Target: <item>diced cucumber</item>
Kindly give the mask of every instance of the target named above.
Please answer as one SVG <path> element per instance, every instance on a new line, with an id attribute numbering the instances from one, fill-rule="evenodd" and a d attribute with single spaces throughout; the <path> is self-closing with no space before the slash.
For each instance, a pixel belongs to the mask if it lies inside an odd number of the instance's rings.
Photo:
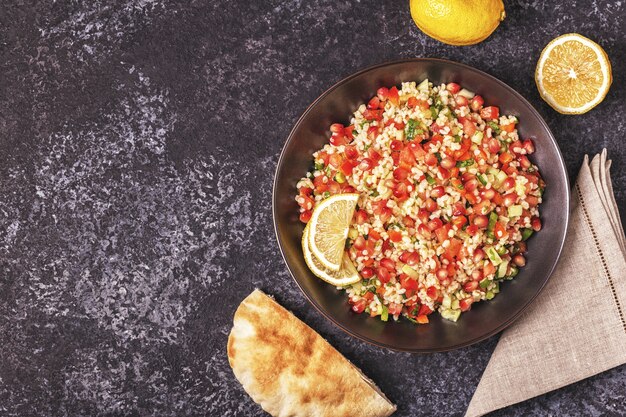
<path id="1" fill-rule="evenodd" d="M 525 241 L 532 236 L 532 235 L 534 231 L 530 228 L 526 228 L 522 229 L 522 240 Z"/>
<path id="2" fill-rule="evenodd" d="M 451 304 L 451 308 L 454 309 L 458 309 L 460 308 L 460 304 L 458 299 L 453 299 Z"/>
<path id="3" fill-rule="evenodd" d="M 487 233 L 486 233 L 488 237 L 494 238 L 494 231 L 496 223 L 497 223 L 498 217 L 497 213 L 493 210 L 489 215 L 489 220 L 488 224 Z"/>
<path id="4" fill-rule="evenodd" d="M 519 269 L 517 267 L 513 266 L 511 266 L 510 272 L 508 278 L 512 278 L 516 276 L 519 272 Z"/>
<path id="5" fill-rule="evenodd" d="M 404 264 L 402 268 L 402 272 L 407 275 L 411 278 L 414 279 L 418 279 L 419 277 L 419 275 L 417 271 L 408 265 Z"/>
<path id="6" fill-rule="evenodd" d="M 345 183 L 346 179 L 345 175 L 341 172 L 337 172 L 337 173 L 335 176 L 335 181 L 340 184 L 341 184 Z"/>
<path id="7" fill-rule="evenodd" d="M 523 207 L 520 205 L 513 205 L 508 208 L 508 216 L 511 217 L 519 217 L 522 215 Z"/>
<path id="8" fill-rule="evenodd" d="M 458 92 L 458 95 L 465 97 L 468 99 L 472 99 L 475 95 L 475 93 L 464 88 Z"/>
<path id="9" fill-rule="evenodd" d="M 495 297 L 495 293 L 491 292 L 493 291 L 488 291 L 485 296 L 486 300 L 490 300 L 494 298 Z"/>
<path id="10" fill-rule="evenodd" d="M 491 246 L 484 249 L 487 256 L 494 265 L 499 265 L 502 261 L 502 259 L 493 246 Z"/>
<path id="11" fill-rule="evenodd" d="M 507 178 L 507 174 L 503 171 L 499 170 L 497 174 L 495 175 L 494 184 L 498 189 Z"/>
<path id="12" fill-rule="evenodd" d="M 455 322 L 457 321 L 460 316 L 462 310 L 458 309 L 442 309 L 440 313 L 443 318 L 450 321 Z"/>
<path id="13" fill-rule="evenodd" d="M 481 287 L 479 288 L 485 289 L 489 287 L 489 286 L 493 281 L 487 278 L 483 279 L 485 280 L 480 281 L 479 286 Z"/>
<path id="14" fill-rule="evenodd" d="M 386 322 L 387 320 L 388 322 L 388 310 L 387 306 L 383 304 L 382 307 L 381 320 Z"/>
<path id="15" fill-rule="evenodd" d="M 428 91 L 429 89 L 429 81 L 426 77 L 417 87 L 417 89 L 421 91 Z"/>
<path id="16" fill-rule="evenodd" d="M 504 261 L 500 263 L 496 272 L 496 277 L 499 278 L 503 278 L 506 274 L 509 262 L 510 261 Z"/>
<path id="17" fill-rule="evenodd" d="M 501 246 L 496 249 L 496 250 L 499 255 L 503 255 L 507 253 L 507 248 L 505 246 Z"/>
<path id="18" fill-rule="evenodd" d="M 444 295 L 444 297 L 442 301 L 442 307 L 445 309 L 450 309 L 451 307 L 451 299 L 449 295 Z"/>
<path id="19" fill-rule="evenodd" d="M 482 174 L 478 174 L 477 177 L 479 181 L 480 181 L 482 185 L 486 186 L 488 181 L 487 182 L 487 178 Z"/>
<path id="20" fill-rule="evenodd" d="M 482 140 L 484 136 L 483 132 L 479 131 L 477 131 L 472 135 L 471 140 L 472 142 L 477 144 L 481 144 Z"/>

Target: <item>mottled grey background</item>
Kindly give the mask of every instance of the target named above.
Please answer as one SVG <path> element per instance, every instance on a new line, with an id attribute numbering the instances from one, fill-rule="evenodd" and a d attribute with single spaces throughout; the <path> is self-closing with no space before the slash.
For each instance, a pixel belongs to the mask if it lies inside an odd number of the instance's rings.
<path id="1" fill-rule="evenodd" d="M 613 162 L 613 179 L 622 215 L 626 213 L 624 87 L 626 31 L 624 1 L 506 1 L 507 18 L 489 40 L 473 47 L 448 47 L 421 34 L 411 21 L 407 1 L 356 0 L 214 1 L 62 1 L 10 0 L 0 4 L 0 416 L 251 416 L 264 414 L 243 391 L 227 364 L 225 346 L 235 307 L 255 287 L 263 288 L 314 328 L 373 378 L 399 407 L 397 416 L 462 415 L 498 338 L 453 352 L 421 356 L 390 352 L 355 341 L 331 325 L 307 304 L 286 270 L 274 239 L 270 207 L 272 177 L 277 157 L 293 123 L 310 102 L 335 81 L 369 65 L 405 57 L 443 57 L 470 64 L 500 78 L 523 94 L 543 115 L 556 135 L 572 176 L 586 154 L 607 147 Z M 614 84 L 604 103 L 587 115 L 572 117 L 558 115 L 540 100 L 533 81 L 534 65 L 542 48 L 553 36 L 574 31 L 590 36 L 604 46 L 613 63 Z M 495 414 L 499 415 L 626 415 L 626 367 L 621 367 Z"/>

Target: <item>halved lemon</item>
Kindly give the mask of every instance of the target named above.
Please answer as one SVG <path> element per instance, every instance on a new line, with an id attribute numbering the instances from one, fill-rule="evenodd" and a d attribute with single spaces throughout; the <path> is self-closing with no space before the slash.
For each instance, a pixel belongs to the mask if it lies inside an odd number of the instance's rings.
<path id="1" fill-rule="evenodd" d="M 345 244 L 353 214 L 360 194 L 349 194 L 336 194 L 318 203 L 313 211 L 310 221 L 309 240 L 311 251 L 324 267 L 332 271 L 338 271 L 342 265 Z"/>
<path id="2" fill-rule="evenodd" d="M 310 249 L 309 238 L 309 225 L 308 223 L 303 232 L 302 245 L 305 261 L 310 270 L 318 277 L 327 282 L 335 286 L 346 286 L 360 281 L 360 276 L 349 257 L 344 251 L 343 255 L 341 268 L 337 271 L 332 271 L 324 267 L 324 266 L 312 253 Z"/>
<path id="3" fill-rule="evenodd" d="M 557 111 L 563 114 L 581 114 L 590 110 L 604 100 L 612 81 L 611 64 L 605 51 L 598 44 L 583 36 L 575 33 L 558 36 L 548 44 L 542 52 L 536 68 L 535 79 L 537 86 L 542 98 Z"/>

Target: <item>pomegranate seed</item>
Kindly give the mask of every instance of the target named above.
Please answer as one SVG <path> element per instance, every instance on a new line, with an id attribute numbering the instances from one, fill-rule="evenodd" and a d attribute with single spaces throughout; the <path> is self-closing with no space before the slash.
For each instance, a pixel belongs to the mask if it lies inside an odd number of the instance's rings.
<path id="1" fill-rule="evenodd" d="M 424 238 L 429 239 L 432 237 L 430 230 L 425 224 L 420 224 L 418 227 L 418 233 L 420 233 Z"/>
<path id="2" fill-rule="evenodd" d="M 387 270 L 392 271 L 390 270 L 395 270 L 395 263 L 392 259 L 388 258 L 384 258 L 380 260 L 380 265 L 386 268 Z"/>
<path id="3" fill-rule="evenodd" d="M 402 150 L 404 146 L 402 141 L 396 140 L 395 140 L 391 142 L 390 147 L 392 151 L 398 151 Z"/>
<path id="4" fill-rule="evenodd" d="M 443 158 L 440 164 L 441 167 L 448 170 L 454 168 L 456 165 L 456 163 L 453 159 L 449 158 Z"/>
<path id="5" fill-rule="evenodd" d="M 380 266 L 377 271 L 377 275 L 379 280 L 383 283 L 387 283 L 391 279 L 391 275 L 387 269 L 386 267 Z"/>
<path id="6" fill-rule="evenodd" d="M 493 138 L 489 140 L 488 145 L 488 149 L 491 153 L 495 154 L 499 152 L 501 147 L 500 143 L 497 139 Z"/>
<path id="7" fill-rule="evenodd" d="M 382 87 L 377 90 L 377 97 L 382 101 L 383 101 L 387 100 L 389 91 L 388 88 L 384 87 Z"/>
<path id="8" fill-rule="evenodd" d="M 428 222 L 428 226 L 431 231 L 438 229 L 443 226 L 443 223 L 441 219 L 440 218 L 436 218 Z"/>
<path id="9" fill-rule="evenodd" d="M 471 308 L 471 304 L 474 302 L 473 298 L 469 297 L 459 301 L 459 306 L 462 312 L 467 311 Z"/>
<path id="10" fill-rule="evenodd" d="M 469 102 L 469 101 L 466 97 L 462 96 L 457 96 L 455 100 L 458 107 L 468 106 Z"/>
<path id="11" fill-rule="evenodd" d="M 335 146 L 340 146 L 345 145 L 349 143 L 348 139 L 342 134 L 337 133 L 333 133 L 335 134 L 332 134 L 329 140 L 330 144 L 331 144 Z"/>
<path id="12" fill-rule="evenodd" d="M 471 236 L 475 236 L 478 232 L 479 228 L 475 225 L 471 225 L 466 228 L 466 232 Z"/>
<path id="13" fill-rule="evenodd" d="M 409 171 L 406 170 L 406 169 L 399 167 L 400 168 L 396 168 L 393 172 L 393 176 L 396 180 L 401 181 L 405 180 L 409 175 Z"/>
<path id="14" fill-rule="evenodd" d="M 516 193 L 509 193 L 503 196 L 503 202 L 504 206 L 509 207 L 515 204 L 517 200 L 517 196 L 518 197 Z"/>
<path id="15" fill-rule="evenodd" d="M 523 141 L 523 148 L 526 150 L 527 154 L 531 154 L 534 153 L 535 149 L 534 143 L 529 139 Z"/>
<path id="16" fill-rule="evenodd" d="M 480 96 L 479 95 L 475 95 L 471 100 L 470 105 L 472 110 L 474 111 L 478 111 L 483 107 L 484 103 L 484 99 Z"/>
<path id="17" fill-rule="evenodd" d="M 419 253 L 415 252 L 412 252 L 409 256 L 406 262 L 409 266 L 414 266 L 418 264 L 420 260 Z"/>
<path id="18" fill-rule="evenodd" d="M 366 242 L 363 236 L 359 235 L 353 242 L 353 247 L 358 250 L 360 251 L 366 248 Z"/>
<path id="19" fill-rule="evenodd" d="M 364 210 L 358 210 L 356 213 L 356 223 L 360 225 L 364 224 L 367 221 L 368 217 L 367 212 Z"/>
<path id="20" fill-rule="evenodd" d="M 524 256 L 520 254 L 516 254 L 512 259 L 513 263 L 519 267 L 524 267 L 526 263 L 526 260 Z"/>
<path id="21" fill-rule="evenodd" d="M 531 219 L 531 226 L 534 231 L 537 232 L 541 230 L 542 226 L 541 220 L 537 217 L 535 217 Z"/>
<path id="22" fill-rule="evenodd" d="M 371 158 L 365 158 L 360 162 L 359 166 L 359 170 L 360 169 L 363 171 L 367 171 L 373 168 L 376 164 Z"/>
<path id="23" fill-rule="evenodd" d="M 330 126 L 330 131 L 333 133 L 338 134 L 342 134 L 343 136 L 344 131 L 344 127 L 343 125 L 338 123 L 335 123 Z"/>
<path id="24" fill-rule="evenodd" d="M 370 267 L 366 267 L 362 269 L 360 273 L 362 277 L 368 279 L 374 276 L 374 269 Z"/>
<path id="25" fill-rule="evenodd" d="M 496 193 L 494 189 L 492 188 L 488 188 L 490 189 L 484 189 L 481 193 L 481 197 L 488 200 L 492 200 L 495 196 Z"/>
<path id="26" fill-rule="evenodd" d="M 448 83 L 446 86 L 446 90 L 453 94 L 455 94 L 459 92 L 461 87 L 460 86 L 459 84 L 455 83 Z"/>
<path id="27" fill-rule="evenodd" d="M 477 179 L 470 179 L 464 183 L 464 187 L 465 191 L 472 193 L 478 186 L 479 183 Z"/>
<path id="28" fill-rule="evenodd" d="M 531 163 L 529 159 L 525 155 L 521 155 L 519 158 L 520 166 L 525 169 L 526 169 L 530 168 L 532 164 Z"/>
<path id="29" fill-rule="evenodd" d="M 503 182 L 503 185 L 504 189 L 508 190 L 515 187 L 515 179 L 511 177 L 507 177 Z"/>
<path id="30" fill-rule="evenodd" d="M 488 217 L 485 215 L 479 215 L 475 217 L 473 221 L 474 225 L 475 225 L 480 228 L 486 228 L 488 225 Z"/>
<path id="31" fill-rule="evenodd" d="M 437 277 L 440 281 L 446 279 L 448 276 L 448 272 L 446 269 L 440 268 L 441 269 L 437 270 L 436 275 Z"/>
<path id="32" fill-rule="evenodd" d="M 477 263 L 483 260 L 485 256 L 485 252 L 481 249 L 477 249 L 474 251 L 473 260 L 476 264 Z"/>
<path id="33" fill-rule="evenodd" d="M 466 283 L 463 286 L 464 291 L 470 293 L 477 289 L 479 284 L 479 282 L 477 281 L 470 281 Z"/>
<path id="34" fill-rule="evenodd" d="M 483 277 L 483 271 L 480 269 L 475 269 L 472 273 L 471 275 L 473 280 L 480 281 Z"/>
<path id="35" fill-rule="evenodd" d="M 431 191 L 431 197 L 437 198 L 441 197 L 445 194 L 445 190 L 443 186 L 436 186 L 438 187 L 434 187 Z"/>
<path id="36" fill-rule="evenodd" d="M 437 210 L 438 206 L 436 202 L 431 198 L 429 198 L 425 201 L 424 205 L 425 209 L 430 212 Z"/>
<path id="37" fill-rule="evenodd" d="M 380 101 L 379 97 L 375 96 L 368 102 L 367 107 L 367 108 L 375 110 L 376 108 L 377 110 L 380 105 Z"/>
<path id="38" fill-rule="evenodd" d="M 303 212 L 302 212 L 299 217 L 299 220 L 304 223 L 308 223 L 312 215 L 312 211 L 308 210 L 307 210 Z"/>
<path id="39" fill-rule="evenodd" d="M 523 253 L 527 252 L 527 247 L 526 242 L 521 241 L 523 242 L 517 242 L 517 248 L 519 253 Z"/>

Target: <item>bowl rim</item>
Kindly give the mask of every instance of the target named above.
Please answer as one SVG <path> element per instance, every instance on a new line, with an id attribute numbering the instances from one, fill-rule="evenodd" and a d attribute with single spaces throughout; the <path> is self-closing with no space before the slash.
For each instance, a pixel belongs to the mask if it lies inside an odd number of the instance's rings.
<path id="1" fill-rule="evenodd" d="M 521 316 L 543 291 L 560 260 L 569 228 L 571 198 L 570 191 L 570 183 L 564 159 L 557 141 L 544 119 L 530 102 L 514 89 L 499 79 L 481 70 L 460 62 L 439 58 L 408 58 L 380 63 L 367 67 L 349 75 L 336 82 L 321 94 L 305 109 L 292 128 L 282 148 L 276 165 L 272 187 L 272 217 L 275 235 L 282 258 L 292 278 L 305 297 L 321 315 L 350 336 L 374 346 L 398 352 L 419 353 L 419 354 L 451 351 L 478 343 L 506 329 Z M 288 146 L 294 139 L 296 131 L 309 113 L 319 102 L 337 88 L 345 83 L 370 71 L 383 67 L 416 62 L 433 62 L 456 66 L 479 73 L 504 87 L 525 104 L 540 122 L 543 127 L 548 133 L 548 137 L 557 151 L 561 174 L 564 179 L 567 192 L 564 207 L 564 231 L 561 237 L 556 258 L 549 270 L 547 277 L 536 293 L 513 315 L 503 323 L 490 331 L 467 341 L 450 346 L 438 348 L 419 349 L 401 348 L 378 342 L 368 337 L 356 333 L 336 320 L 331 314 L 327 314 L 311 295 L 305 290 L 292 270 L 286 257 L 284 247 L 279 235 L 277 220 L 277 190 L 278 174 L 285 161 L 285 153 Z"/>

